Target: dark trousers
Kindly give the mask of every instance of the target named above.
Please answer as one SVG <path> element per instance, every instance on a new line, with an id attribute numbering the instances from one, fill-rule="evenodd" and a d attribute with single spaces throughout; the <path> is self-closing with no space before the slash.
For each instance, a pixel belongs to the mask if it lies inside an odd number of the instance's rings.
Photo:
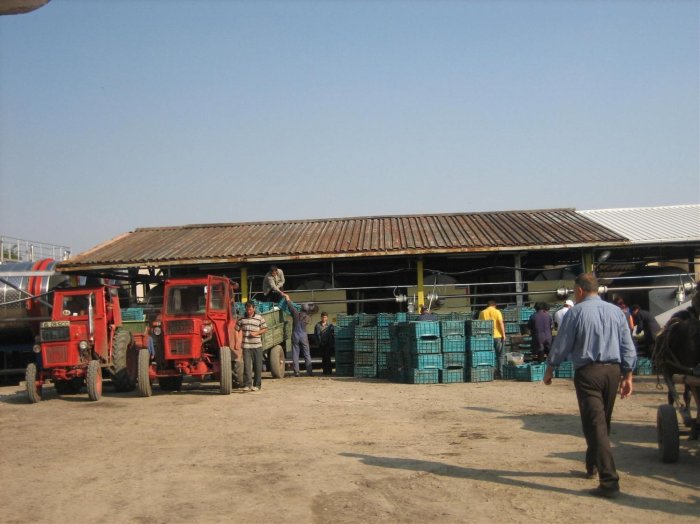
<path id="1" fill-rule="evenodd" d="M 308 375 L 312 373 L 312 366 L 308 336 L 299 336 L 293 335 L 292 340 L 292 351 L 293 369 L 295 373 L 299 373 L 299 364 L 300 350 L 303 351 L 303 355 L 305 362 L 305 367 Z"/>
<path id="2" fill-rule="evenodd" d="M 332 344 L 320 345 L 320 349 L 322 358 L 322 369 L 324 375 L 328 375 L 332 374 L 332 366 L 331 357 L 334 352 L 334 348 Z"/>
<path id="3" fill-rule="evenodd" d="M 243 348 L 244 372 L 244 387 L 253 387 L 261 388 L 261 378 L 263 362 L 263 349 L 261 348 L 249 349 Z"/>
<path id="4" fill-rule="evenodd" d="M 599 475 L 600 486 L 605 489 L 614 490 L 619 490 L 619 480 L 610 446 L 609 436 L 611 419 L 620 379 L 620 366 L 616 364 L 593 363 L 576 370 L 574 379 L 574 383 L 578 401 L 583 430 L 587 445 L 586 458 L 586 468 L 589 473 L 597 468 Z"/>

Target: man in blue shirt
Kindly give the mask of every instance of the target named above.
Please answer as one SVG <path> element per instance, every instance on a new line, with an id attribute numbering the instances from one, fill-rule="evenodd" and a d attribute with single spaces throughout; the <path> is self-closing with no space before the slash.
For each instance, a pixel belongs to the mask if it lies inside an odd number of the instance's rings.
<path id="1" fill-rule="evenodd" d="M 618 387 L 622 400 L 632 394 L 632 373 L 636 363 L 636 353 L 624 313 L 616 306 L 603 301 L 598 295 L 598 280 L 592 273 L 583 273 L 576 278 L 574 290 L 576 305 L 565 315 L 558 333 L 554 341 L 547 361 L 548 365 L 544 378 L 545 385 L 551 384 L 554 369 L 567 359 L 573 362 L 575 370 L 574 382 L 587 449 L 586 454 L 586 478 L 594 478 L 597 472 L 600 486 L 590 491 L 591 495 L 613 498 L 619 494 L 619 477 L 616 471 L 609 440 L 610 423 Z"/>

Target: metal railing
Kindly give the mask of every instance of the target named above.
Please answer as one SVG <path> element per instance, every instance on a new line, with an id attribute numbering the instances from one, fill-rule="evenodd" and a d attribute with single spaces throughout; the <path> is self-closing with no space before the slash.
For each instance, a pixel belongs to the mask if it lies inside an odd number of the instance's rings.
<path id="1" fill-rule="evenodd" d="M 70 248 L 67 246 L 57 245 L 15 238 L 4 236 L 0 236 L 0 264 L 10 262 L 30 262 L 50 258 L 56 260 L 65 260 L 69 258 L 71 254 Z"/>

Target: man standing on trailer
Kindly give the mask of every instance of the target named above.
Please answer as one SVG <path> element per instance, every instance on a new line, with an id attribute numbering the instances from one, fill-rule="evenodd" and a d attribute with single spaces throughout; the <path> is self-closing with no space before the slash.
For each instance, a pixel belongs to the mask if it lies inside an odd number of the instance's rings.
<path id="1" fill-rule="evenodd" d="M 272 265 L 266 274 L 263 281 L 263 289 L 264 301 L 269 302 L 279 302 L 284 296 L 282 289 L 285 283 L 285 279 L 283 271 L 276 266 Z"/>
<path id="2" fill-rule="evenodd" d="M 576 306 L 566 314 L 548 357 L 548 365 L 544 378 L 544 384 L 551 385 L 554 369 L 567 359 L 572 360 L 575 370 L 574 383 L 587 447 L 586 456 L 586 478 L 599 478 L 599 486 L 589 492 L 595 496 L 613 498 L 619 496 L 619 480 L 610 446 L 609 436 L 611 419 L 618 387 L 622 400 L 632 394 L 632 373 L 636 363 L 636 353 L 625 316 L 620 308 L 604 301 L 598 295 L 598 279 L 591 273 L 583 273 L 576 278 L 574 288 Z"/>

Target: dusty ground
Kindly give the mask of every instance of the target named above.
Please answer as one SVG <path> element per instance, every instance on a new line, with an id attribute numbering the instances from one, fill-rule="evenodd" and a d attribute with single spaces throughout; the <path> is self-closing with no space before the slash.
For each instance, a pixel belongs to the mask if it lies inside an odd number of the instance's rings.
<path id="1" fill-rule="evenodd" d="M 85 394 L 60 398 L 50 389 L 42 403 L 28 406 L 21 386 L 0 387 L 0 479 L 0 521 L 5 522 L 405 522 L 637 522 L 700 522 L 700 443 L 682 441 L 680 462 L 670 465 L 660 463 L 655 442 L 655 411 L 665 396 L 655 389 L 656 377 L 642 377 L 635 396 L 616 405 L 612 437 L 624 495 L 615 501 L 595 499 L 586 493 L 596 482 L 580 478 L 584 447 L 571 380 L 557 380 L 553 386 L 505 381 L 479 384 L 411 385 L 343 378 L 264 379 L 262 392 L 219 396 L 216 384 L 188 384 L 181 393 L 157 393 L 151 398 L 115 393 L 106 385 L 103 400 L 90 402 Z"/>

